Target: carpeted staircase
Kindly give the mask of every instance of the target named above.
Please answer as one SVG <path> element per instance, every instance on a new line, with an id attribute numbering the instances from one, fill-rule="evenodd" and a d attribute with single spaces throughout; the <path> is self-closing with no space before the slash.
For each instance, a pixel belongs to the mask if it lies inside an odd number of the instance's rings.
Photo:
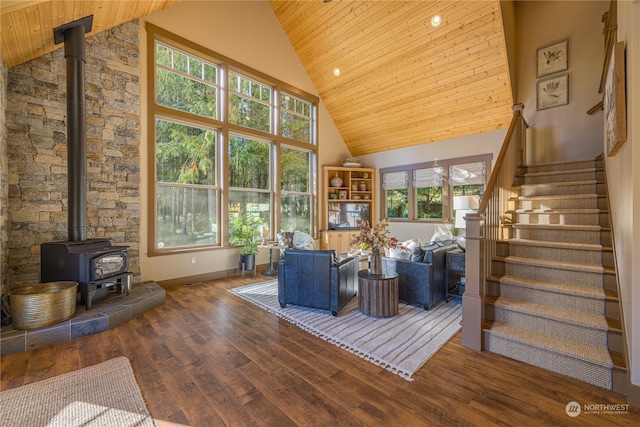
<path id="1" fill-rule="evenodd" d="M 485 348 L 490 351 L 536 366 L 556 372 L 608 389 L 620 392 L 625 382 L 622 335 L 612 248 L 607 197 L 601 158 L 587 160 L 536 165 L 524 168 L 518 179 L 520 196 L 510 201 L 510 210 L 506 212 L 509 240 L 499 248 L 500 256 L 494 260 L 493 272 L 487 281 L 488 289 L 486 300 Z"/>

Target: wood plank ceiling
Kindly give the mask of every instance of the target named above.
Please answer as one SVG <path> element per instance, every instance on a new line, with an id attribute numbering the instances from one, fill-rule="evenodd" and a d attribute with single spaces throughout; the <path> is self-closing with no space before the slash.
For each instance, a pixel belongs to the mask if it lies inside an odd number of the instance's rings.
<path id="1" fill-rule="evenodd" d="M 512 96 L 499 0 L 467 1 L 359 1 L 343 0 L 271 1 L 271 5 L 352 155 L 356 156 L 484 132 L 507 127 L 511 116 Z M 95 1 L 89 0 L 44 0 L 18 1 L 3 0 L 0 24 L 2 56 L 8 68 L 61 48 L 53 42 L 53 28 L 89 15 L 94 14 L 92 35 L 175 4 L 182 0 Z M 429 23 L 434 14 L 442 15 L 442 24 L 434 29 Z M 332 73 L 337 66 L 342 71 L 339 77 Z"/>
<path id="2" fill-rule="evenodd" d="M 356 156 L 484 132 L 508 127 L 513 105 L 504 33 L 499 1 L 329 1 L 270 1 L 273 9 L 349 149 Z M 429 23 L 435 14 L 442 16 L 442 24 L 434 29 Z M 339 77 L 332 74 L 335 67 L 340 69 Z"/>
<path id="3" fill-rule="evenodd" d="M 54 45 L 53 30 L 57 27 L 90 15 L 94 15 L 92 29 L 88 36 L 96 34 L 135 19 L 140 18 L 180 2 L 183 0 L 106 1 L 84 0 L 39 0 L 23 1 L 2 0 L 2 7 L 0 17 L 0 30 L 2 57 L 7 67 L 11 67 L 41 56 L 62 47 L 62 45 Z"/>

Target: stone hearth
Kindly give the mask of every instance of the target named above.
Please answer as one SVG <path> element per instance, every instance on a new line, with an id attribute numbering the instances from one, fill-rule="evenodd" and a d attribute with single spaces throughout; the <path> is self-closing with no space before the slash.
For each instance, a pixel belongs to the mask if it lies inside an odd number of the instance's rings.
<path id="1" fill-rule="evenodd" d="M 74 339 L 106 331 L 124 323 L 133 318 L 165 302 L 166 298 L 166 291 L 155 282 L 134 283 L 129 296 L 110 291 L 103 301 L 94 304 L 91 310 L 86 310 L 84 304 L 78 302 L 75 316 L 69 320 L 50 326 L 25 331 L 17 330 L 11 325 L 3 327 L 0 332 L 0 354 L 3 356 L 32 350 L 49 345 Z"/>

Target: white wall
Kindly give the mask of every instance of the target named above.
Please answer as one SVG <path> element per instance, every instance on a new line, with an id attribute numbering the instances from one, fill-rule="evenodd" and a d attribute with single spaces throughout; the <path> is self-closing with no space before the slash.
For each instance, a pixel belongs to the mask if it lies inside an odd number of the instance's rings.
<path id="1" fill-rule="evenodd" d="M 614 157 L 606 157 L 606 165 L 608 185 L 616 247 L 616 257 L 627 339 L 630 357 L 631 383 L 640 388 L 640 291 L 640 206 L 640 166 L 640 128 L 640 2 L 618 1 L 618 20 L 617 40 L 626 43 L 627 125 L 628 139 Z M 640 400 L 640 392 L 636 391 L 636 398 Z"/>
<path id="2" fill-rule="evenodd" d="M 365 167 L 373 167 L 378 169 L 426 162 L 478 155 L 493 154 L 493 162 L 496 160 L 508 129 L 503 129 L 495 131 L 430 143 L 372 154 L 358 157 Z M 396 222 L 390 222 L 389 230 L 391 235 L 403 241 L 413 238 L 420 238 L 422 242 L 428 242 L 437 229 L 446 229 L 447 225 L 441 222 L 433 223 L 417 222 Z M 377 218 L 380 218 L 380 204 L 378 204 Z"/>
<path id="3" fill-rule="evenodd" d="M 516 31 L 518 46 L 516 55 L 517 89 L 514 100 L 525 104 L 524 117 L 535 131 L 531 133 L 529 144 L 529 159 L 536 163 L 594 157 L 602 153 L 603 120 L 601 112 L 591 115 L 585 113 L 602 99 L 602 95 L 598 93 L 601 73 L 601 69 L 593 64 L 603 64 L 604 48 L 602 14 L 608 10 L 608 1 L 517 1 L 515 6 L 517 24 Z M 568 38 L 569 64 L 569 104 L 536 112 L 536 50 L 543 47 Z"/>
<path id="4" fill-rule="evenodd" d="M 267 1 L 217 2 L 186 1 L 149 16 L 144 20 L 298 88 L 317 95 L 316 91 L 270 6 Z M 219 249 L 182 254 L 148 257 L 148 218 L 144 212 L 141 219 L 140 260 L 142 280 L 160 281 L 190 276 L 204 275 L 214 272 L 238 268 L 238 249 Z M 338 164 L 351 155 L 322 102 L 318 111 L 319 167 L 326 164 Z M 149 179 L 147 164 L 147 105 L 142 101 L 141 110 L 141 175 L 143 184 Z M 146 61 L 142 60 L 141 81 L 141 99 L 145 100 L 147 96 Z M 145 21 L 141 21 L 140 51 L 142 58 L 147 58 Z M 256 261 L 260 264 L 268 262 L 268 251 L 261 251 Z M 147 186 L 142 184 L 142 206 L 148 206 Z M 192 264 L 192 258 L 196 258 L 196 263 Z"/>

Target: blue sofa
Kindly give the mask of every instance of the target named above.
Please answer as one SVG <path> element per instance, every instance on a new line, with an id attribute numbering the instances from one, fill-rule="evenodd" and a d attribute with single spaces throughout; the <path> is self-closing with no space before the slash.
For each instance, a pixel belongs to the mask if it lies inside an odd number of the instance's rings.
<path id="1" fill-rule="evenodd" d="M 291 304 L 328 310 L 335 316 L 357 293 L 359 257 L 349 257 L 338 262 L 334 250 L 308 250 L 286 249 L 283 258 L 278 264 L 278 297 L 281 308 L 285 308 L 287 304 Z"/>
<path id="2" fill-rule="evenodd" d="M 410 260 L 396 258 L 382 257 L 383 274 L 398 274 L 399 292 L 399 299 L 409 303 L 422 305 L 427 311 L 438 302 L 445 299 L 446 273 L 446 252 L 458 248 L 456 243 L 452 241 L 439 242 L 426 246 L 418 246 L 414 249 Z"/>

